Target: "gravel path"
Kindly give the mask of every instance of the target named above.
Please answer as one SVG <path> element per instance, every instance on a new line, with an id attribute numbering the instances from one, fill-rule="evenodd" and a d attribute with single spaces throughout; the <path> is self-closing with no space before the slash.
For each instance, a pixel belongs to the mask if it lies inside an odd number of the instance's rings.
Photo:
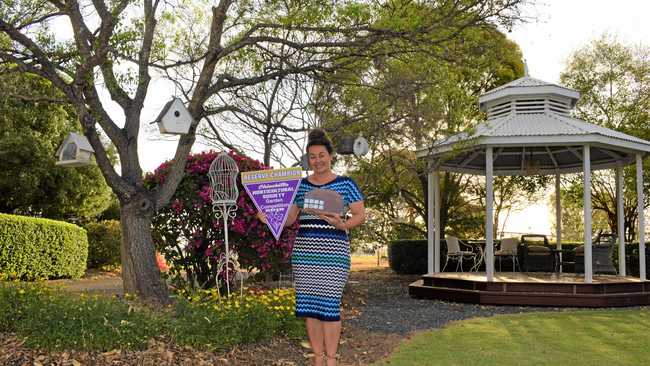
<path id="1" fill-rule="evenodd" d="M 413 331 L 442 327 L 453 321 L 477 317 L 485 317 L 500 314 L 507 314 L 537 311 L 561 311 L 561 309 L 553 308 L 505 306 L 492 306 L 446 302 L 434 300 L 413 299 L 408 294 L 408 284 L 417 279 L 417 276 L 397 276 L 387 272 L 391 270 L 380 271 L 366 273 L 360 272 L 352 273 L 346 292 L 351 296 L 362 296 L 365 304 L 360 307 L 361 315 L 347 321 L 351 324 L 371 331 L 404 335 Z"/>

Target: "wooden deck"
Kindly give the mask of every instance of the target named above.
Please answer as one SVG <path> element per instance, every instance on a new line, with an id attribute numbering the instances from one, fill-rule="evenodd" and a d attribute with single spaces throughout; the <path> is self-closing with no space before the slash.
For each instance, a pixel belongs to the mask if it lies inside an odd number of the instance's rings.
<path id="1" fill-rule="evenodd" d="M 505 305 L 552 306 L 599 307 L 610 307 L 644 305 L 650 305 L 650 282 L 633 277 L 623 277 L 611 275 L 594 275 L 593 283 L 585 283 L 582 275 L 573 274 L 500 272 L 495 274 L 494 281 L 488 282 L 484 272 L 466 272 L 464 273 L 441 273 L 426 275 L 409 286 L 409 292 L 412 297 L 481 304 Z"/>

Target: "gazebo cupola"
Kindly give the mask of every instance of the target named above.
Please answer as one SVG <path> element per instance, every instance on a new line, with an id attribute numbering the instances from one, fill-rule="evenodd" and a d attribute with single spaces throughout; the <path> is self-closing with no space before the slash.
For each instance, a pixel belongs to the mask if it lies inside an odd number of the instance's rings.
<path id="1" fill-rule="evenodd" d="M 479 106 L 481 110 L 487 113 L 488 120 L 492 120 L 510 115 L 535 114 L 539 114 L 552 113 L 564 116 L 568 116 L 578 100 L 580 96 L 577 91 L 532 78 L 527 75 L 512 82 L 491 90 L 484 94 L 479 99 Z"/>

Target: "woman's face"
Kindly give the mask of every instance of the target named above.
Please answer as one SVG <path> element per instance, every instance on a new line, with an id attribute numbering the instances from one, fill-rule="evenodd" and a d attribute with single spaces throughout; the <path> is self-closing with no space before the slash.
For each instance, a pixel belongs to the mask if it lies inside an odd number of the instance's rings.
<path id="1" fill-rule="evenodd" d="M 307 150 L 309 160 L 309 164 L 314 173 L 327 173 L 331 168 L 332 155 L 328 152 L 325 146 L 321 145 L 311 145 Z"/>

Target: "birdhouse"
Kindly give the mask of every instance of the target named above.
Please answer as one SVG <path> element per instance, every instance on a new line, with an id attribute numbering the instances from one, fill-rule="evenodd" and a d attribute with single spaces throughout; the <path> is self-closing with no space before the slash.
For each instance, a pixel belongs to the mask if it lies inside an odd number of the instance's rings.
<path id="1" fill-rule="evenodd" d="M 338 154 L 345 155 L 349 155 L 354 153 L 354 143 L 355 137 L 346 136 L 341 138 L 340 138 L 339 142 L 336 147 L 336 150 Z"/>
<path id="2" fill-rule="evenodd" d="M 358 157 L 365 155 L 369 150 L 369 146 L 368 142 L 363 136 L 359 135 L 354 141 L 353 150 L 354 154 Z"/>
<path id="3" fill-rule="evenodd" d="M 356 138 L 349 136 L 342 137 L 337 145 L 336 149 L 338 154 L 345 155 L 349 155 L 353 154 L 357 156 L 361 156 L 367 153 L 369 148 L 367 140 L 362 136 L 360 135 Z"/>
<path id="4" fill-rule="evenodd" d="M 57 159 L 56 165 L 71 167 L 87 166 L 91 164 L 91 158 L 94 152 L 94 150 L 85 136 L 74 133 L 70 133 L 59 147 L 56 153 Z"/>
<path id="5" fill-rule="evenodd" d="M 157 123 L 161 134 L 187 134 L 192 123 L 193 119 L 189 111 L 180 99 L 175 97 L 165 105 L 156 119 L 153 123 Z"/>

